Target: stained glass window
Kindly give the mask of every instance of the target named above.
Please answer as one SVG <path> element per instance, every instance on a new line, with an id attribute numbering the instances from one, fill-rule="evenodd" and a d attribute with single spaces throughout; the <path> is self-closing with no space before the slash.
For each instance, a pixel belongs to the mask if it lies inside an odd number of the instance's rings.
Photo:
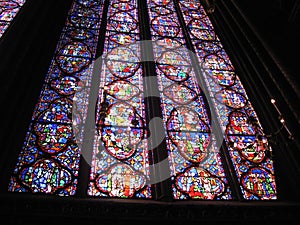
<path id="1" fill-rule="evenodd" d="M 24 143 L 24 147 L 21 152 L 9 186 L 9 191 L 22 192 L 35 192 L 48 193 L 62 195 L 74 195 L 77 188 L 80 152 L 77 143 L 80 139 L 75 139 L 73 123 L 84 120 L 86 116 L 85 113 L 86 109 L 77 109 L 82 111 L 82 118 L 72 118 L 73 104 L 75 93 L 84 87 L 87 91 L 90 84 L 89 74 L 91 73 L 93 65 L 91 63 L 95 56 L 103 6 L 97 1 L 89 1 L 79 0 L 74 2 L 69 12 L 65 27 L 61 35 L 56 51 L 45 79 L 45 83 L 41 92 L 39 101 L 36 106 L 32 117 L 32 121 Z M 78 96 L 77 93 L 77 98 L 84 102 L 88 100 L 86 95 Z M 84 103 L 77 105 L 83 106 Z"/>
<path id="2" fill-rule="evenodd" d="M 5 0 L 1 0 L 0 3 L 0 39 L 12 21 L 26 1 L 27 0 L 15 0 L 11 1 Z"/>
<path id="3" fill-rule="evenodd" d="M 193 198 L 208 199 L 231 199 L 230 192 L 214 136 L 211 131 L 211 123 L 208 112 L 209 105 L 205 103 L 203 91 L 200 89 L 188 50 L 185 46 L 186 44 L 180 23 L 172 1 L 163 1 L 149 0 L 148 4 L 151 23 L 151 28 L 152 40 L 157 42 L 155 51 L 156 65 L 156 70 L 158 77 L 161 94 L 164 122 L 166 127 L 169 156 L 171 172 L 173 180 L 173 186 L 174 198 L 179 199 Z"/>
<path id="4" fill-rule="evenodd" d="M 138 18 L 137 1 L 113 0 L 109 1 L 105 39 L 105 45 L 103 55 L 103 64 L 100 76 L 99 107 L 101 111 L 96 117 L 97 129 L 100 136 L 101 142 L 97 142 L 94 147 L 94 158 L 93 158 L 89 189 L 88 193 L 92 196 L 106 196 L 126 198 L 131 197 L 140 197 L 147 198 L 151 197 L 150 186 L 146 184 L 149 177 L 149 159 L 147 153 L 147 143 L 143 141 L 146 137 L 145 120 L 145 106 L 143 100 L 143 87 L 142 70 L 140 62 L 140 50 L 138 45 L 132 45 L 137 48 L 133 48 L 127 44 L 138 42 L 140 32 Z M 106 150 L 101 149 L 103 144 Z M 107 104 L 104 109 L 103 104 Z M 101 113 L 105 114 L 103 117 Z"/>
<path id="5" fill-rule="evenodd" d="M 170 184 L 169 190 L 172 197 L 177 200 L 184 199 L 230 200 L 239 198 L 238 189 L 243 199 L 253 200 L 276 199 L 276 187 L 273 163 L 267 152 L 271 147 L 265 137 L 260 123 L 243 86 L 207 14 L 199 1 L 148 0 L 144 2 L 133 0 L 75 0 L 69 12 L 55 55 L 49 68 L 41 94 L 32 117 L 32 121 L 10 183 L 9 190 L 16 192 L 38 192 L 62 195 L 75 195 L 79 181 L 81 143 L 86 141 L 84 125 L 88 117 L 88 111 L 94 110 L 94 128 L 92 132 L 91 161 L 85 176 L 89 178 L 86 188 L 88 196 L 101 198 L 136 198 L 155 199 L 155 191 L 151 178 L 161 171 L 153 168 L 154 156 L 150 150 L 149 136 L 161 128 L 154 124 L 154 129 L 150 129 L 149 117 L 153 114 L 152 110 L 160 111 L 162 120 L 165 146 L 158 155 L 166 152 Z M 148 105 L 149 96 L 145 89 L 158 89 L 159 105 Z M 96 106 L 89 105 L 92 90 L 96 86 L 97 90 Z M 146 48 L 144 42 L 146 38 L 150 43 L 150 60 L 143 58 Z M 153 61 L 154 71 L 152 71 L 144 61 Z M 99 84 L 94 81 L 93 77 L 98 78 Z M 145 20 L 150 22 L 145 26 Z"/>
<path id="6" fill-rule="evenodd" d="M 238 77 L 232 64 L 217 35 L 209 18 L 201 4 L 196 1 L 180 1 L 179 5 L 192 42 L 196 53 L 200 61 L 204 79 L 210 95 L 212 96 L 220 125 L 225 135 L 225 139 L 228 147 L 227 151 L 229 152 L 244 199 L 272 199 L 276 198 L 276 187 L 275 183 L 273 162 L 266 154 L 268 145 L 267 141 L 263 136 L 263 132 L 256 114 Z M 250 123 L 251 120 L 256 123 Z"/>

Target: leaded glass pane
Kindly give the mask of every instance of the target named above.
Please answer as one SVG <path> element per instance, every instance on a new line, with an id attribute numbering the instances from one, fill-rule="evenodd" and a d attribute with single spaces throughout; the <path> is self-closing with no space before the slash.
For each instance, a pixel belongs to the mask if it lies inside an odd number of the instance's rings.
<path id="1" fill-rule="evenodd" d="M 13 0 L 15 1 L 7 0 L 1 0 L 0 3 L 0 39 L 4 33 L 12 22 L 15 17 L 23 5 L 25 4 L 26 0 Z"/>
<path id="2" fill-rule="evenodd" d="M 248 98 L 244 88 L 240 80 L 236 74 L 235 69 L 215 32 L 214 28 L 201 4 L 197 1 L 185 1 L 180 1 L 180 8 L 183 14 L 184 20 L 189 32 L 203 71 L 203 77 L 208 88 L 210 95 L 214 96 L 215 108 L 218 114 L 218 119 L 224 133 L 229 153 L 239 181 L 241 190 L 245 199 L 276 199 L 276 185 L 275 183 L 273 161 L 267 155 L 268 148 L 272 148 L 270 147 L 266 138 L 263 138 L 264 134 L 256 114 Z M 248 122 L 252 120 L 255 124 Z"/>
<path id="3" fill-rule="evenodd" d="M 140 62 L 140 49 L 139 45 L 127 45 L 134 43 L 139 40 L 139 31 L 137 1 L 125 1 L 113 0 L 109 2 L 107 20 L 107 30 L 105 36 L 105 43 L 104 47 L 102 68 L 99 74 L 101 80 L 98 101 L 98 109 L 96 117 L 98 133 L 100 140 L 95 142 L 88 195 L 94 196 L 132 198 L 150 198 L 151 196 L 149 181 L 149 161 L 147 149 L 145 122 L 145 106 L 143 100 L 143 87 L 142 70 Z M 99 140 L 96 136 L 94 140 Z"/>
<path id="4" fill-rule="evenodd" d="M 81 176 L 88 175 L 87 194 L 92 197 L 137 198 L 154 198 L 152 182 L 151 178 L 160 170 L 150 169 L 156 159 L 148 148 L 153 143 L 148 143 L 148 138 L 151 134 L 147 120 L 153 109 L 161 111 L 166 145 L 166 149 L 160 149 L 167 157 L 168 168 L 170 168 L 171 192 L 174 199 L 190 199 L 231 200 L 237 197 L 233 191 L 235 187 L 240 189 L 244 199 L 251 200 L 277 199 L 273 161 L 267 154 L 271 147 L 265 137 L 260 122 L 234 67 L 220 41 L 208 16 L 199 1 L 146 0 L 147 12 L 141 12 L 141 2 L 134 0 L 75 0 L 68 14 L 67 20 L 45 80 L 25 141 L 9 184 L 9 191 L 18 192 L 36 192 L 63 195 L 74 195 L 79 184 L 80 156 L 86 157 L 81 150 L 82 144 L 87 141 L 85 126 L 89 112 L 95 107 L 94 113 L 95 124 L 92 135 L 91 160 L 89 171 L 82 172 Z M 2 34 L 6 28 L 3 21 L 10 21 L 24 1 L 0 1 L 0 25 Z M 153 72 L 141 62 L 145 47 L 139 42 L 149 33 L 154 59 Z M 145 99 L 149 97 L 145 92 L 151 82 L 153 90 L 158 88 L 160 105 L 150 107 Z M 96 106 L 88 105 L 95 85 L 97 90 Z M 150 25 L 145 27 L 140 26 L 140 21 L 149 21 Z M 215 124 L 219 125 L 222 141 L 215 129 Z M 93 83 L 95 75 L 100 80 L 99 84 Z"/>
<path id="5" fill-rule="evenodd" d="M 153 1 L 149 0 L 148 4 L 151 23 L 151 28 L 152 39 L 158 43 L 155 48 L 156 68 L 161 95 L 163 112 L 163 118 L 165 123 L 167 134 L 167 142 L 171 172 L 173 184 L 173 194 L 175 199 L 231 199 L 230 191 L 214 136 L 211 131 L 211 122 L 209 116 L 208 106 L 204 99 L 205 95 L 198 84 L 194 68 L 193 68 L 190 56 L 191 52 L 186 47 L 184 37 L 180 23 L 172 1 Z M 173 27 L 173 32 L 168 28 Z"/>
<path id="6" fill-rule="evenodd" d="M 77 140 L 74 134 L 74 123 L 79 123 L 86 118 L 86 110 L 85 106 L 87 101 L 89 86 L 89 76 L 93 67 L 91 63 L 95 56 L 100 24 L 100 19 L 102 12 L 102 5 L 98 3 L 87 8 L 84 2 L 88 3 L 90 1 L 74 1 L 68 15 L 65 28 L 63 30 L 53 59 L 45 79 L 45 83 L 40 95 L 40 99 L 37 104 L 33 113 L 32 120 L 21 152 L 9 186 L 9 191 L 20 192 L 37 192 L 62 195 L 74 195 L 76 191 L 78 179 L 80 152 L 78 144 L 82 138 L 82 134 L 77 135 Z M 84 94 L 77 94 L 77 98 L 80 97 L 81 104 L 77 104 L 83 108 L 76 109 L 82 112 L 77 118 L 72 118 L 74 108 L 73 104 L 75 93 L 84 88 L 87 92 Z"/>

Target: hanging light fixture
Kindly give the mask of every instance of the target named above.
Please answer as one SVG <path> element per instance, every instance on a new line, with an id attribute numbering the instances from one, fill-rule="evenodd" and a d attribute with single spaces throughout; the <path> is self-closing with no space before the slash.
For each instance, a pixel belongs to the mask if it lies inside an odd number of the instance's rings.
<path id="1" fill-rule="evenodd" d="M 279 114 L 278 118 L 281 124 L 282 124 L 282 128 L 284 128 L 287 132 L 289 134 L 288 138 L 292 140 L 294 140 L 294 136 L 293 135 L 287 126 L 286 123 L 285 119 L 283 115 L 279 109 L 276 104 L 276 100 L 272 98 L 271 101 L 271 102 L 278 113 Z M 278 133 L 280 132 L 275 132 Z M 281 129 L 280 130 L 281 132 Z"/>

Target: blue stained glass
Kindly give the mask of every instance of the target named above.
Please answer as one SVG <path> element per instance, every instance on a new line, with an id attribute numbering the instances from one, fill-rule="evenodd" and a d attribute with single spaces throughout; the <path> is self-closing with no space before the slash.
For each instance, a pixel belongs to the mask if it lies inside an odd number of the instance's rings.
<path id="1" fill-rule="evenodd" d="M 156 69 L 161 96 L 163 112 L 163 117 L 167 131 L 169 158 L 171 170 L 171 174 L 173 177 L 173 195 L 175 199 L 231 199 L 231 195 L 217 147 L 214 135 L 211 134 L 211 128 L 209 116 L 206 108 L 208 108 L 203 98 L 203 93 L 199 87 L 193 66 L 192 66 L 189 52 L 185 47 L 185 42 L 176 12 L 172 1 L 153 1 L 149 0 L 148 4 L 151 23 L 151 28 L 152 40 L 156 41 L 157 45 L 154 45 L 154 52 L 156 59 Z"/>
<path id="2" fill-rule="evenodd" d="M 101 77 L 98 101 L 97 124 L 99 137 L 94 140 L 102 140 L 95 142 L 88 194 L 92 196 L 130 198 L 151 198 L 150 185 L 147 184 L 149 180 L 149 161 L 147 147 L 145 123 L 145 106 L 143 100 L 143 86 L 142 71 L 140 62 L 140 54 L 139 45 L 133 44 L 139 40 L 139 28 L 138 24 L 137 1 L 114 0 L 109 2 L 107 21 L 108 21 L 104 48 L 102 68 L 99 75 Z"/>
<path id="3" fill-rule="evenodd" d="M 225 173 L 223 157 L 229 157 L 238 183 L 244 198 L 248 200 L 264 200 L 277 198 L 273 161 L 268 156 L 267 152 L 270 147 L 246 92 L 203 7 L 198 1 L 147 0 L 148 14 L 139 15 L 138 1 L 122 0 L 104 1 L 108 6 L 107 15 L 103 15 L 107 22 L 105 32 L 100 30 L 103 7 L 103 2 L 99 0 L 74 0 L 50 66 L 21 152 L 9 184 L 9 191 L 18 192 L 36 192 L 61 195 L 75 195 L 79 173 L 80 145 L 83 140 L 83 127 L 86 120 L 95 62 L 101 34 L 104 39 L 101 61 L 101 68 L 96 72 L 100 79 L 95 119 L 96 120 L 88 194 L 93 197 L 140 198 L 153 198 L 150 182 L 150 163 L 153 159 L 149 153 L 147 138 L 150 134 L 146 120 L 148 109 L 144 101 L 144 84 L 148 84 L 145 76 L 155 77 L 159 91 L 166 139 L 166 151 L 168 155 L 172 193 L 174 199 L 194 199 L 227 200 L 233 199 L 228 177 L 229 172 Z M 149 15 L 150 33 L 155 61 L 155 71 L 151 74 L 143 68 L 140 42 L 145 27 L 140 27 L 139 19 Z M 15 1 L 0 1 L 0 37 L 26 0 Z M 219 123 L 224 136 L 226 154 L 220 151 L 214 131 L 213 122 Z M 195 53 L 186 49 L 190 40 Z M 217 113 L 217 119 L 210 114 L 211 109 Z M 184 33 L 182 26 L 186 26 L 188 34 Z M 179 6 L 179 11 L 175 11 L 175 5 Z M 194 62 L 198 58 L 199 66 Z M 256 123 L 249 122 L 252 118 Z M 183 22 L 180 16 L 177 12 L 183 16 Z"/>
<path id="4" fill-rule="evenodd" d="M 102 12 L 102 6 L 96 1 L 90 1 L 78 0 L 73 3 L 67 20 L 58 44 L 55 56 L 52 61 L 46 77 L 46 81 L 40 95 L 40 99 L 33 114 L 31 124 L 22 150 L 19 156 L 17 164 L 9 186 L 9 191 L 20 192 L 39 192 L 51 194 L 66 195 L 74 195 L 77 187 L 80 154 L 80 150 L 76 144 L 81 140 L 76 140 L 74 133 L 76 128 L 73 124 L 82 122 L 85 118 L 86 107 L 85 107 L 87 99 L 86 94 L 76 102 L 81 102 L 78 109 L 83 113 L 72 119 L 72 112 L 74 109 L 74 97 L 76 92 L 89 85 L 88 75 L 92 69 L 91 62 L 94 56 L 97 43 L 100 25 L 100 16 Z M 81 97 L 79 92 L 76 97 Z M 78 138 L 83 138 L 80 134 Z"/>
<path id="5" fill-rule="evenodd" d="M 253 108 L 229 58 L 216 34 L 207 14 L 199 2 L 180 1 L 180 9 L 182 10 L 184 19 L 188 27 L 192 42 L 196 50 L 196 53 L 202 65 L 203 77 L 209 90 L 209 94 L 215 97 L 215 109 L 218 115 L 219 122 L 225 135 L 225 139 L 228 145 L 228 151 L 235 169 L 238 178 L 240 182 L 240 186 L 244 199 L 276 199 L 276 188 L 273 163 L 271 159 L 267 157 L 266 151 L 270 147 L 266 138 L 263 138 L 263 131 Z M 249 118 L 254 118 L 257 122 L 257 126 L 253 126 L 249 121 Z"/>
<path id="6" fill-rule="evenodd" d="M 0 1 L 0 38 L 2 37 L 4 33 L 12 22 L 15 17 L 18 13 L 24 4 L 25 4 L 26 0 L 13 0 L 15 1 L 7 0 L 4 0 Z"/>

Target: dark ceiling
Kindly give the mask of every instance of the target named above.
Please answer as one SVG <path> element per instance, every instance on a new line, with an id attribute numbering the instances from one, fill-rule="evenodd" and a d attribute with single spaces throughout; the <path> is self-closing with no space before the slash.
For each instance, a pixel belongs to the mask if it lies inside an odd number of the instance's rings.
<path id="1" fill-rule="evenodd" d="M 299 91 L 299 78 L 298 72 L 299 58 L 298 54 L 300 50 L 299 46 L 300 36 L 300 0 L 243 0 L 241 1 L 235 1 L 240 7 L 258 33 L 265 45 L 271 52 L 285 70 L 291 75 L 293 80 Z"/>

